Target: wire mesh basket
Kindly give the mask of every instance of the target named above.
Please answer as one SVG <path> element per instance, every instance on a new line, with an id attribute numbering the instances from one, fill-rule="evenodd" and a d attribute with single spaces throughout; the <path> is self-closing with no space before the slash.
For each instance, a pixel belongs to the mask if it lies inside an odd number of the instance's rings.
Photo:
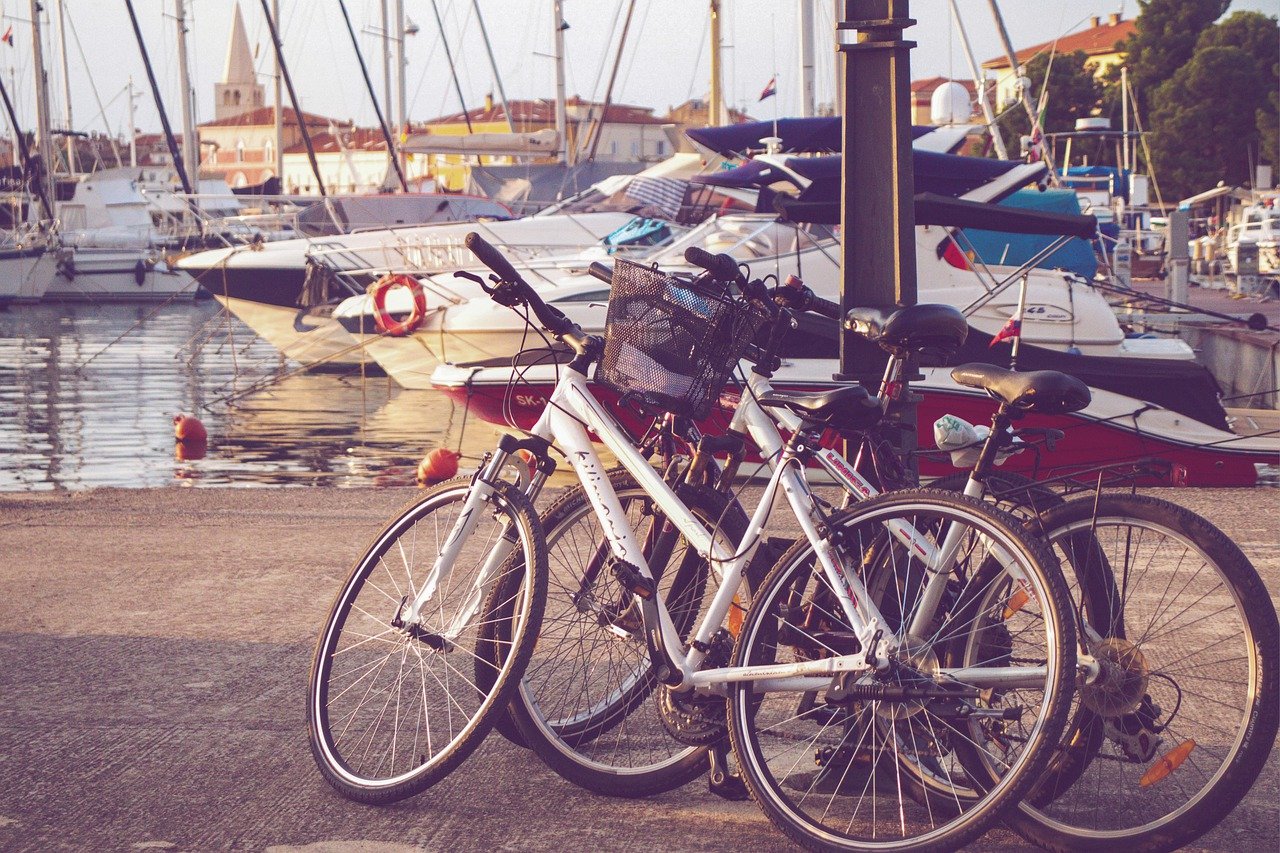
<path id="1" fill-rule="evenodd" d="M 744 300 L 695 282 L 678 279 L 659 270 L 620 259 L 614 267 L 608 311 L 604 351 L 594 379 L 653 408 L 698 419 L 706 418 L 748 343 L 767 318 L 763 311 Z"/>

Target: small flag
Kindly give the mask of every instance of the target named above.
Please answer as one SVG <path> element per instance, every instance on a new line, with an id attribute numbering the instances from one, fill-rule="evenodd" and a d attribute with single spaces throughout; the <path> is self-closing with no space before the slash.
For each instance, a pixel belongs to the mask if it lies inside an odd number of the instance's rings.
<path id="1" fill-rule="evenodd" d="M 992 339 L 989 345 L 990 348 L 1007 339 L 1020 337 L 1021 325 L 1021 320 L 1016 317 L 1011 317 L 1001 329 Z"/>
<path id="2" fill-rule="evenodd" d="M 0 40 L 12 47 L 14 46 L 13 26 L 9 25 L 2 36 L 0 36 Z"/>
<path id="3" fill-rule="evenodd" d="M 775 96 L 777 91 L 776 84 L 776 75 L 774 75 L 767 84 L 757 101 L 763 101 L 768 98 Z"/>

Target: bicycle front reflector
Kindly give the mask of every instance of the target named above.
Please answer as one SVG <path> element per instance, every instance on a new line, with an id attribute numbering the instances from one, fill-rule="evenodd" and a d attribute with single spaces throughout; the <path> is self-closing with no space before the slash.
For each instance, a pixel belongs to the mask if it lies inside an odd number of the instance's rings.
<path id="1" fill-rule="evenodd" d="M 1188 739 L 1158 759 L 1141 778 L 1139 783 L 1141 787 L 1148 787 L 1161 781 L 1179 768 L 1196 746 L 1195 739 Z"/>

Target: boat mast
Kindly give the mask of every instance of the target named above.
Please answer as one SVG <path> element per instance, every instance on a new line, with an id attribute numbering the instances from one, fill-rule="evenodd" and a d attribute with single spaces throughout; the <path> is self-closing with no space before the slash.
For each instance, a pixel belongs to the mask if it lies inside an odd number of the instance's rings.
<path id="1" fill-rule="evenodd" d="M 406 179 L 401 167 L 394 142 L 378 100 L 350 18 L 344 0 L 338 0 L 347 29 L 360 66 L 361 72 L 371 99 L 388 154 L 388 159 L 397 176 L 401 188 L 404 193 L 409 191 Z M 353 176 L 356 171 L 352 165 Z"/>
<path id="2" fill-rule="evenodd" d="M 1032 136 L 1039 138 L 1038 146 L 1041 158 L 1048 168 L 1050 181 L 1057 186 L 1059 182 L 1048 143 L 1042 132 L 1036 133 L 1040 125 L 1035 97 L 1029 86 L 1020 86 L 1020 100 L 1027 114 L 1032 130 Z M 1011 72 L 1016 77 L 1019 73 L 1019 64 L 996 0 L 988 0 L 1006 55 L 1011 67 Z"/>
<path id="3" fill-rule="evenodd" d="M 64 109 L 64 127 L 66 148 L 67 168 L 70 175 L 75 176 L 77 172 L 76 138 L 74 132 L 66 39 L 65 11 L 63 1 L 56 0 L 55 9 L 63 87 Z"/>
<path id="4" fill-rule="evenodd" d="M 1127 65 L 1122 65 L 1121 70 L 1122 100 L 1122 141 L 1123 151 L 1121 168 L 1132 170 L 1130 166 L 1129 110 Z"/>
<path id="5" fill-rule="evenodd" d="M 990 102 L 980 66 L 976 60 L 955 0 L 949 0 L 952 17 L 960 37 L 962 45 L 972 76 L 980 106 L 997 155 L 1001 159 L 1008 159 L 1008 153 L 1001 134 L 997 126 L 995 114 Z"/>
<path id="6" fill-rule="evenodd" d="M 261 5 L 267 21 L 269 32 L 281 72 L 308 156 L 319 194 L 322 198 L 327 198 L 327 193 L 319 167 L 314 148 L 304 116 L 300 108 L 294 87 L 282 54 L 282 45 L 275 20 L 272 16 L 267 0 L 261 0 Z"/>
<path id="7" fill-rule="evenodd" d="M 0 93 L 15 139 L 15 145 L 14 150 L 20 158 L 24 169 L 29 174 L 28 164 L 31 156 L 25 137 L 19 125 L 15 111 L 6 86 L 3 81 L 3 75 L 0 75 Z M 49 197 L 45 193 L 47 188 L 41 181 L 36 188 L 36 195 L 45 213 L 46 220 L 51 221 L 55 218 Z"/>
<path id="8" fill-rule="evenodd" d="M 813 4 L 816 0 L 799 0 L 799 45 L 800 117 L 811 117 L 816 114 L 815 103 L 814 26 L 814 13 Z"/>
<path id="9" fill-rule="evenodd" d="M 127 86 L 127 119 L 129 127 L 129 136 L 130 164 L 131 168 L 136 168 L 137 164 L 136 129 L 135 114 L 135 105 L 134 100 L 136 96 L 133 87 L 132 76 L 129 76 Z"/>
<path id="10" fill-rule="evenodd" d="M 562 0 L 554 0 L 553 5 L 555 79 L 556 89 L 555 114 L 556 130 L 559 138 L 558 145 L 558 162 L 565 165 L 568 161 L 567 118 L 565 80 L 565 57 L 564 32 L 567 26 L 564 22 Z"/>
<path id="11" fill-rule="evenodd" d="M 710 0 L 710 35 L 711 41 L 710 64 L 710 89 L 708 107 L 708 125 L 717 126 L 727 123 L 724 120 L 721 62 L 720 0 Z"/>
<path id="12" fill-rule="evenodd" d="M 512 116 L 509 109 L 502 78 L 498 70 L 484 20 L 477 0 L 471 0 L 496 85 L 509 132 L 514 133 L 515 128 Z"/>
<path id="13" fill-rule="evenodd" d="M 148 54 L 132 0 L 125 0 L 137 42 L 140 50 L 171 158 L 184 192 L 190 194 L 193 190 L 186 171 L 182 156 L 173 133 Z M 32 0 L 33 10 L 38 7 L 38 0 Z"/>
<path id="14" fill-rule="evenodd" d="M 396 0 L 394 16 L 395 20 L 395 62 L 397 69 L 396 111 L 393 120 L 398 132 L 406 132 L 406 116 L 407 112 L 406 101 L 405 21 L 403 0 Z"/>
<path id="15" fill-rule="evenodd" d="M 380 18 L 382 45 L 382 59 L 384 83 L 383 98 L 383 110 L 389 121 L 393 119 L 391 60 L 391 50 L 387 0 L 380 0 Z"/>
<path id="16" fill-rule="evenodd" d="M 283 123 L 282 102 L 283 102 L 281 65 L 278 55 L 275 62 L 274 77 L 274 125 L 275 143 L 274 147 L 275 161 L 274 169 L 276 178 L 283 192 L 284 164 Z M 274 20 L 279 20 L 279 0 L 272 0 L 272 15 Z"/>
<path id="17" fill-rule="evenodd" d="M 185 5 L 184 0 L 175 0 L 175 15 L 177 31 L 177 54 L 179 69 L 181 92 L 181 110 L 183 129 L 184 164 L 193 184 L 198 187 L 200 158 L 199 149 L 199 139 L 195 127 L 193 93 L 189 73 L 186 34 Z"/>
<path id="18" fill-rule="evenodd" d="M 54 198 L 52 180 L 53 155 L 52 151 L 47 80 L 43 58 L 40 29 L 40 18 L 41 8 L 38 0 L 31 0 L 30 4 L 33 33 L 34 74 L 36 86 L 37 130 L 38 136 L 37 143 L 41 166 L 38 178 L 41 194 L 51 203 Z"/>

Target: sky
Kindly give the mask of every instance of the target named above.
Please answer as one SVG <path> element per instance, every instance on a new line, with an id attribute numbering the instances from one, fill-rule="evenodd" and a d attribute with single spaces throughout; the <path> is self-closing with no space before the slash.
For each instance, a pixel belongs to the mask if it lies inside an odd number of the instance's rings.
<path id="1" fill-rule="evenodd" d="M 433 7 L 438 9 L 469 109 L 497 88 L 480 36 L 476 8 L 483 17 L 508 98 L 554 98 L 552 1 L 545 0 L 401 0 L 418 32 L 406 36 L 406 98 L 410 120 L 422 121 L 459 110 Z M 137 90 L 136 127 L 158 131 L 159 122 L 123 0 L 64 0 L 72 119 L 76 130 L 124 133 L 127 126 L 126 87 L 130 75 Z M 702 0 L 638 0 L 615 86 L 613 101 L 656 108 L 659 114 L 691 97 L 705 97 L 708 90 L 707 3 Z M 763 120 L 795 113 L 799 102 L 797 0 L 722 0 L 725 86 L 732 104 Z M 372 127 L 376 121 L 336 0 L 278 0 L 285 54 L 303 109 Z M 628 0 L 564 0 L 568 94 L 602 100 Z M 1137 14 L 1137 0 L 1006 0 L 1000 5 L 1016 49 L 1040 43 L 1088 26 L 1090 15 Z M 186 0 L 192 75 L 198 121 L 213 119 L 213 85 L 221 79 L 235 0 Z M 906 32 L 918 45 L 911 55 L 912 77 L 969 77 L 968 66 L 946 0 L 914 0 L 910 13 L 920 23 Z M 133 0 L 172 123 L 180 129 L 175 0 Z M 13 47 L 0 44 L 0 66 L 24 128 L 35 124 L 29 1 L 3 0 L 1 29 L 13 26 Z M 346 0 L 378 93 L 383 87 L 379 0 Z M 1002 53 L 987 0 L 957 0 L 979 63 Z M 239 0 L 268 103 L 271 98 L 272 52 L 260 0 Z M 55 127 L 64 126 L 63 76 L 56 28 L 48 21 L 42 24 Z M 817 43 L 817 95 L 819 102 L 832 100 L 835 61 L 833 25 L 819 29 Z M 1236 0 L 1231 7 L 1280 14 L 1280 0 Z M 814 0 L 818 22 L 834 22 L 834 0 Z M 759 103 L 758 96 L 774 73 L 778 78 L 778 97 Z M 44 0 L 48 19 L 57 2 Z"/>

